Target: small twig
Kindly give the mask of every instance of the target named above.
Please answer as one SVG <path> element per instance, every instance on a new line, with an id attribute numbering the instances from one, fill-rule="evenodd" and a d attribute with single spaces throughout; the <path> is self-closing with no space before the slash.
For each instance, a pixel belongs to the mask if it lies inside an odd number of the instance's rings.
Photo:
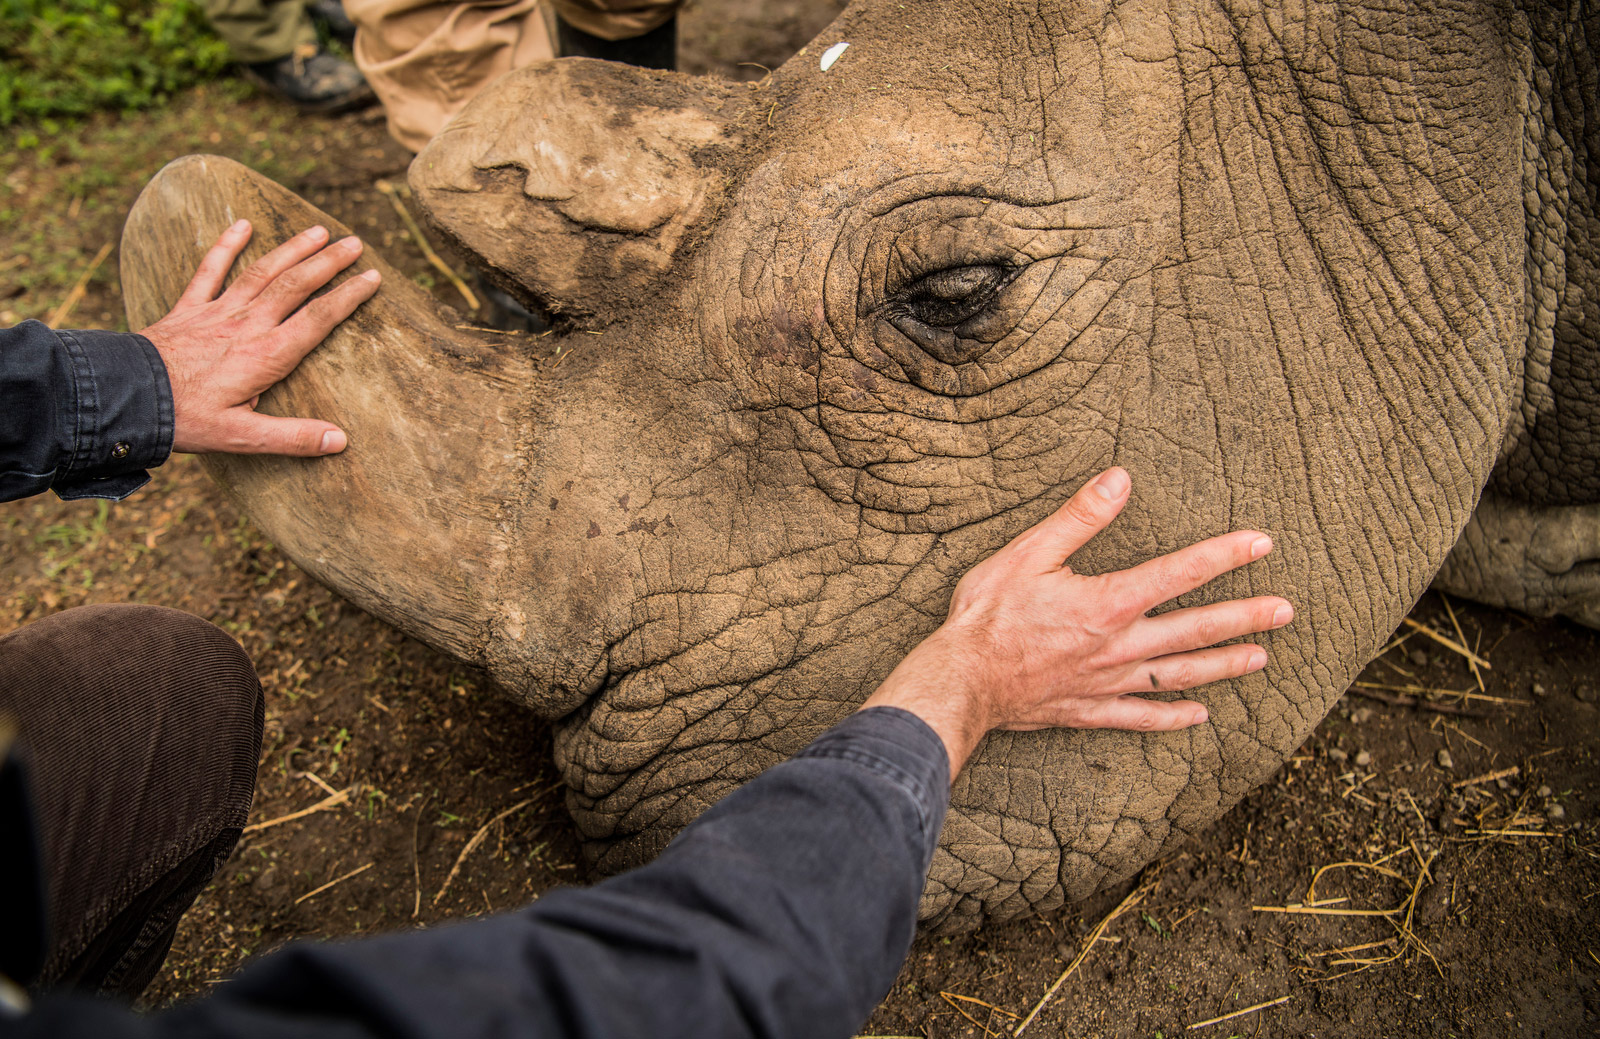
<path id="1" fill-rule="evenodd" d="M 1193 1030 L 1236 1018 L 1268 1008 L 1286 1003 L 1291 997 L 1287 994 L 1275 999 L 1210 1019 L 1194 1023 L 1187 1026 L 1187 1030 Z"/>
<path id="2" fill-rule="evenodd" d="M 1320 901 L 1316 899 L 1315 888 L 1323 875 L 1331 870 L 1349 868 L 1366 869 L 1394 879 L 1403 879 L 1401 874 L 1385 867 L 1383 863 L 1394 857 L 1394 853 L 1376 862 L 1363 862 L 1351 860 L 1344 860 L 1324 865 L 1316 870 L 1311 881 L 1308 885 L 1304 906 L 1308 909 L 1332 904 L 1332 900 Z"/>
<path id="3" fill-rule="evenodd" d="M 1409 696 L 1390 694 L 1367 688 L 1368 683 L 1356 683 L 1348 690 L 1351 694 L 1396 706 L 1412 707 L 1417 709 L 1456 716 L 1479 718 L 1488 717 L 1485 713 L 1451 705 L 1434 703 Z"/>
<path id="4" fill-rule="evenodd" d="M 1112 922 L 1135 905 L 1156 886 L 1153 881 L 1136 888 L 1095 927 L 1074 959 L 1050 987 L 1014 1031 L 1013 1036 L 1019 1036 L 1031 1024 L 1048 1002 L 1081 964 Z"/>
<path id="5" fill-rule="evenodd" d="M 1410 618 L 1404 618 L 1403 623 L 1413 628 L 1438 643 L 1468 659 L 1470 663 L 1487 670 L 1492 670 L 1492 665 L 1486 660 L 1475 653 L 1460 642 L 1453 640 L 1432 628 Z"/>
<path id="6" fill-rule="evenodd" d="M 1560 837 L 1561 833 L 1550 831 L 1516 830 L 1507 829 L 1468 829 L 1463 831 L 1468 835 L 1518 837 Z"/>
<path id="7" fill-rule="evenodd" d="M 1306 953 L 1308 957 L 1318 958 L 1337 955 L 1341 955 L 1394 944 L 1397 938 L 1391 937 L 1376 941 L 1317 952 Z"/>
<path id="8" fill-rule="evenodd" d="M 957 1000 L 968 1002 L 987 1008 L 992 1014 L 997 1013 L 1015 1019 L 1019 1016 L 978 998 L 941 990 L 938 995 L 954 1010 L 973 1024 L 984 1030 L 985 1035 L 992 1035 L 993 1031 L 987 1024 L 979 1021 L 958 1004 Z"/>
<path id="9" fill-rule="evenodd" d="M 1414 813 L 1419 820 L 1424 832 L 1428 831 L 1428 824 L 1409 789 L 1401 788 Z"/>
<path id="10" fill-rule="evenodd" d="M 416 919 L 420 914 L 421 896 L 420 864 L 418 846 L 418 831 L 421 818 L 432 795 L 424 797 L 414 816 L 412 840 L 413 866 L 415 891 L 412 918 Z"/>
<path id="11" fill-rule="evenodd" d="M 439 891 L 432 901 L 436 905 L 448 890 L 458 874 L 466 858 L 481 844 L 491 827 L 513 813 L 533 803 L 533 799 L 527 799 L 516 804 L 494 816 L 475 833 L 462 850 Z"/>
<path id="12" fill-rule="evenodd" d="M 754 67 L 762 70 L 765 74 L 760 80 L 750 84 L 751 89 L 760 90 L 764 88 L 770 83 L 773 76 L 773 70 L 765 65 L 755 62 L 747 62 L 737 63 L 741 67 Z"/>
<path id="13" fill-rule="evenodd" d="M 1441 591 L 1440 598 L 1444 605 L 1453 628 L 1460 643 L 1464 648 L 1466 641 L 1465 636 L 1447 597 Z M 1480 692 L 1486 692 L 1482 676 L 1475 661 L 1478 657 L 1475 653 L 1467 653 L 1467 661 Z"/>
<path id="14" fill-rule="evenodd" d="M 467 330 L 477 332 L 516 336 L 526 335 L 527 333 L 521 330 L 506 330 L 467 324 L 459 324 L 452 326 L 459 330 Z"/>
<path id="15" fill-rule="evenodd" d="M 1381 657 L 1396 648 L 1415 636 L 1416 632 L 1412 631 L 1395 637 L 1374 656 Z"/>
<path id="16" fill-rule="evenodd" d="M 473 292 L 459 276 L 433 249 L 417 223 L 400 197 L 399 189 L 386 180 L 378 180 L 375 185 L 378 191 L 388 197 L 392 206 L 410 232 L 413 240 L 428 262 L 454 286 L 471 312 L 480 310 L 481 303 Z"/>
<path id="17" fill-rule="evenodd" d="M 1433 856 L 1424 859 L 1414 839 L 1410 839 L 1408 843 L 1415 859 L 1419 866 L 1421 877 L 1426 878 L 1429 883 L 1433 883 L 1434 879 L 1429 868 Z"/>
<path id="18" fill-rule="evenodd" d="M 371 868 L 376 863 L 370 862 L 353 870 L 310 891 L 296 899 L 293 904 L 297 905 Z"/>
<path id="19" fill-rule="evenodd" d="M 307 779 L 311 781 L 330 795 L 334 795 L 339 792 L 315 774 L 309 771 L 303 771 L 298 774 L 299 778 Z"/>
<path id="20" fill-rule="evenodd" d="M 240 832 L 245 833 L 256 832 L 283 823 L 287 823 L 336 806 L 347 801 L 354 786 L 336 793 L 304 809 L 279 817 L 247 826 Z"/>
<path id="21" fill-rule="evenodd" d="M 1402 909 L 1378 910 L 1327 908 L 1301 905 L 1275 906 L 1254 905 L 1252 911 L 1296 915 L 1315 915 L 1372 917 L 1377 916 L 1388 917 L 1400 913 Z"/>
<path id="22" fill-rule="evenodd" d="M 114 248 L 114 242 L 107 242 L 100 249 L 69 291 L 63 301 L 46 319 L 46 325 L 53 329 L 58 328 L 81 300 L 86 293 L 89 282 Z"/>
<path id="23" fill-rule="evenodd" d="M 1459 789 L 1510 777 L 1518 775 L 1520 771 L 1520 766 L 1512 766 L 1459 781 L 1450 784 L 1452 789 Z"/>
<path id="24" fill-rule="evenodd" d="M 1520 706 L 1530 706 L 1531 701 L 1516 698 L 1500 697 L 1482 693 L 1474 693 L 1469 690 L 1447 689 L 1410 684 L 1399 684 L 1356 681 L 1352 685 L 1368 689 L 1384 690 L 1395 692 L 1459 698 L 1465 701 L 1473 701 Z"/>
<path id="25" fill-rule="evenodd" d="M 1498 756 L 1498 752 L 1459 728 L 1458 726 L 1445 722 L 1444 727 L 1453 731 L 1469 742 L 1477 746 L 1493 757 Z"/>

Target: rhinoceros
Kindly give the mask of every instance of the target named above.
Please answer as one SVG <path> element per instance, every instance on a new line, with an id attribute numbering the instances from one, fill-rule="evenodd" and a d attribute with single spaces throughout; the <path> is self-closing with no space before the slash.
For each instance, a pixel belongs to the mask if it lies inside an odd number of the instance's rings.
<path id="1" fill-rule="evenodd" d="M 480 332 L 369 254 L 386 286 L 260 406 L 341 423 L 350 449 L 324 461 L 228 456 L 209 465 L 258 525 L 302 567 L 368 611 L 489 674 L 508 694 L 556 722 L 556 753 L 575 822 L 601 870 L 641 862 L 707 806 L 854 710 L 909 647 L 939 624 L 957 578 L 1113 462 L 1132 472 L 1134 502 L 1073 564 L 1113 569 L 1233 528 L 1267 530 L 1280 547 L 1268 560 L 1185 597 L 1184 604 L 1270 591 L 1297 603 L 1296 623 L 1266 636 L 1267 670 L 1196 692 L 1211 720 L 1186 732 L 1058 731 L 992 733 L 959 779 L 922 908 L 930 927 L 960 929 L 1088 896 L 1209 824 L 1297 748 L 1443 568 L 1448 588 L 1523 609 L 1600 621 L 1600 444 L 1596 444 L 1597 188 L 1596 15 L 1570 3 L 993 2 L 860 0 L 768 80 L 752 86 L 567 58 L 525 68 L 494 83 L 415 159 L 408 180 L 436 227 L 502 284 L 555 315 L 557 332 L 542 341 Z M 163 314 L 207 243 L 237 216 L 256 221 L 256 253 L 326 215 L 233 162 L 193 155 L 160 172 L 128 218 L 122 265 L 131 328 Z"/>

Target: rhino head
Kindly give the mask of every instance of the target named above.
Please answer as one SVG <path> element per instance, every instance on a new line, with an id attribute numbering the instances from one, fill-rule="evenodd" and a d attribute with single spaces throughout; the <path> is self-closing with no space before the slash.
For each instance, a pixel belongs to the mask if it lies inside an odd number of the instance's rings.
<path id="1" fill-rule="evenodd" d="M 1122 878 L 1211 821 L 1292 754 L 1416 600 L 1468 521 L 1515 410 L 1524 345 L 1523 100 L 1529 75 L 1506 14 L 1245 5 L 1241 4 L 860 3 L 757 89 L 571 58 L 525 68 L 493 84 L 415 160 L 410 183 L 438 227 L 507 285 L 558 316 L 554 362 L 516 338 L 475 333 L 397 275 L 264 403 L 273 410 L 328 418 L 350 431 L 350 450 L 326 461 L 217 457 L 211 468 L 296 562 L 371 612 L 491 674 L 509 694 L 553 719 L 573 817 L 602 869 L 638 863 L 722 794 L 784 758 L 857 706 L 906 651 L 940 622 L 957 577 L 1113 462 L 1133 474 L 1133 504 L 1074 564 L 1110 570 L 1233 528 L 1271 532 L 1275 555 L 1184 600 L 1275 592 L 1297 603 L 1297 622 L 1265 637 L 1267 670 L 1196 692 L 1211 721 L 1187 732 L 1048 731 L 992 734 L 961 776 L 925 896 L 924 917 L 948 929 L 1055 906 Z M 161 314 L 210 238 L 238 215 L 257 221 L 257 250 L 325 215 L 227 160 L 192 156 L 159 174 L 128 221 L 123 268 L 133 328 Z M 825 71 L 818 55 L 849 43 Z"/>

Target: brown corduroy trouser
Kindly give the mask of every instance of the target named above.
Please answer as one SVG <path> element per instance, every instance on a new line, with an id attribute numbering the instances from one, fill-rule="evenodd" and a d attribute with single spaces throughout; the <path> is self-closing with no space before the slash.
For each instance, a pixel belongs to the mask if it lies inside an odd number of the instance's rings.
<path id="1" fill-rule="evenodd" d="M 555 56 L 549 15 L 554 14 L 573 27 L 606 40 L 628 39 L 661 26 L 677 12 L 685 0 L 472 0 L 463 3 L 434 0 L 345 0 L 345 11 L 359 28 L 353 53 L 357 64 L 385 107 L 390 133 L 406 147 L 418 152 L 455 113 L 492 80 L 513 69 Z"/>
<path id="2" fill-rule="evenodd" d="M 0 934 L 5 961 L 41 964 L 35 976 L 15 979 L 35 989 L 69 986 L 132 998 L 149 983 L 165 958 L 180 917 L 222 865 L 239 837 L 251 807 L 262 728 L 262 694 L 253 667 L 238 643 L 214 625 L 179 611 L 145 605 L 97 605 L 63 611 L 0 637 L 0 711 L 16 721 L 35 833 L 0 833 L 0 871 L 10 878 L 31 873 L 23 856 L 42 869 L 48 940 L 36 953 L 3 948 L 14 935 Z M 24 919 L 37 892 L 7 890 L 0 915 Z"/>

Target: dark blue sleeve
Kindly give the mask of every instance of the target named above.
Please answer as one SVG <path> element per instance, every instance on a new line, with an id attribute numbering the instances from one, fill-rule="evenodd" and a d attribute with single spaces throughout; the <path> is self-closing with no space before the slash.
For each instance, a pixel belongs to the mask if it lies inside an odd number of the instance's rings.
<path id="1" fill-rule="evenodd" d="M 890 988 L 913 938 L 918 902 L 948 803 L 948 763 L 941 740 L 916 716 L 890 707 L 853 714 L 796 756 L 726 797 L 691 825 L 653 863 L 590 888 L 557 890 L 519 912 L 429 930 L 341 944 L 297 944 L 266 958 L 196 1003 L 155 1016 L 116 1015 L 86 1000 L 47 1000 L 20 1022 L 18 1035 L 343 1037 L 641 1039 L 744 1037 L 850 1037 Z"/>
<path id="2" fill-rule="evenodd" d="M 52 330 L 38 321 L 27 321 L 11 329 L 0 329 L 0 501 L 12 500 L 52 489 L 63 499 L 94 497 L 123 499 L 148 481 L 147 469 L 161 465 L 170 454 L 173 436 L 173 403 L 167 372 L 159 354 L 146 338 L 134 333 Z"/>

